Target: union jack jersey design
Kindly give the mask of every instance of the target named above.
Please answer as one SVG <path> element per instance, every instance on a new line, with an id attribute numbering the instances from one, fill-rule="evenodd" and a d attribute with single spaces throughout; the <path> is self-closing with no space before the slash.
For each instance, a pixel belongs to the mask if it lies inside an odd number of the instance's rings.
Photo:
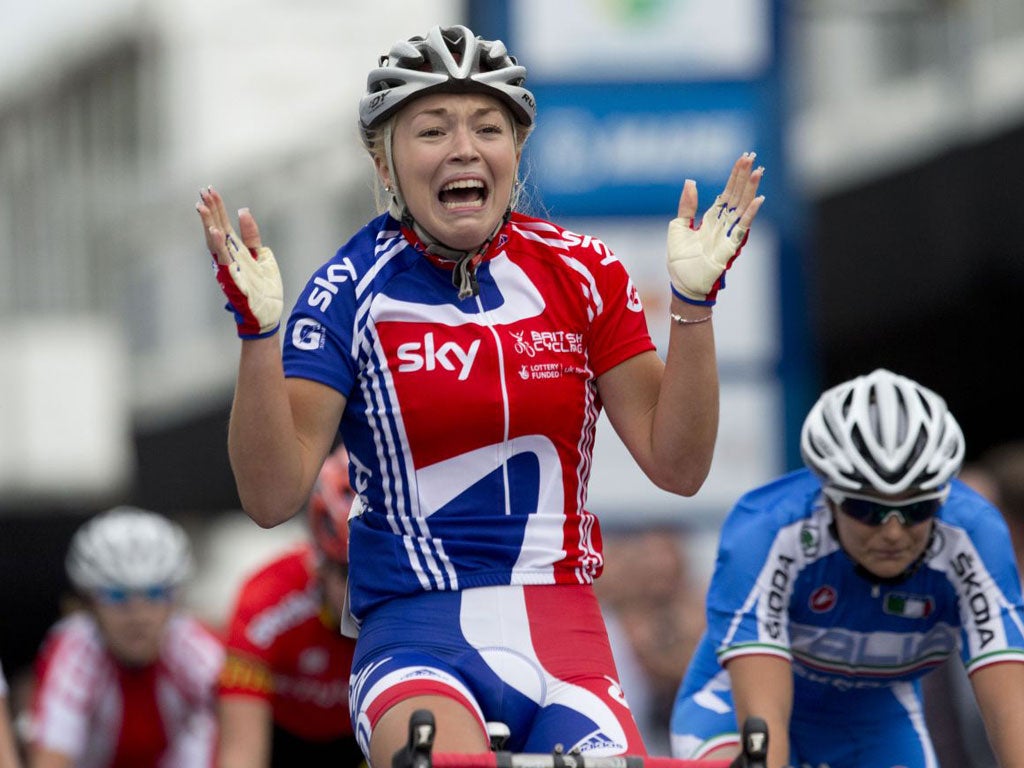
<path id="1" fill-rule="evenodd" d="M 215 685 L 223 660 L 223 646 L 213 634 L 191 617 L 176 613 L 170 619 L 159 659 L 148 667 L 132 669 L 121 666 L 107 650 L 93 617 L 78 611 L 59 621 L 49 632 L 36 663 L 37 688 L 32 707 L 30 740 L 38 746 L 70 756 L 74 768 L 108 768 L 126 766 L 161 768 L 194 768 L 212 765 L 216 738 Z"/>
<path id="2" fill-rule="evenodd" d="M 623 266 L 601 241 L 568 231 L 546 221 L 513 214 L 474 268 L 480 294 L 460 301 L 452 281 L 452 265 L 428 254 L 413 234 L 385 213 L 368 224 L 309 280 L 289 320 L 284 345 L 285 375 L 315 380 L 337 390 L 348 399 L 339 430 L 350 456 L 353 487 L 359 495 L 351 525 L 350 609 L 357 622 L 375 606 L 397 595 L 503 584 L 591 583 L 603 566 L 597 520 L 585 508 L 595 429 L 601 407 L 594 379 L 632 356 L 654 349 L 637 292 Z"/>
<path id="3" fill-rule="evenodd" d="M 920 567 L 905 580 L 869 581 L 840 547 L 831 527 L 831 513 L 823 501 L 820 482 L 808 469 L 796 471 L 743 496 L 726 520 L 707 600 L 708 627 L 683 681 L 672 716 L 673 754 L 677 757 L 700 756 L 699 750 L 715 746 L 713 740 L 736 729 L 729 679 L 722 666 L 730 660 L 748 654 L 770 654 L 792 662 L 795 689 L 790 738 L 801 761 L 839 766 L 872 763 L 864 757 L 874 748 L 869 739 L 878 737 L 886 764 L 929 765 L 931 750 L 923 724 L 919 680 L 924 674 L 958 652 L 968 672 L 999 662 L 1024 662 L 1024 608 L 1019 577 L 1007 529 L 999 511 L 957 479 L 934 522 L 934 532 Z M 850 762 L 836 751 L 849 748 L 859 757 Z M 910 754 L 896 757 L 898 745 Z"/>
<path id="4" fill-rule="evenodd" d="M 322 741 L 352 734 L 348 708 L 348 687 L 354 640 L 341 635 L 336 620 L 331 627 L 326 620 L 323 597 L 315 575 L 315 554 L 311 546 L 305 544 L 286 552 L 258 570 L 243 584 L 229 625 L 227 641 L 228 656 L 220 680 L 220 695 L 248 695 L 271 703 L 274 721 L 283 729 L 303 739 Z"/>

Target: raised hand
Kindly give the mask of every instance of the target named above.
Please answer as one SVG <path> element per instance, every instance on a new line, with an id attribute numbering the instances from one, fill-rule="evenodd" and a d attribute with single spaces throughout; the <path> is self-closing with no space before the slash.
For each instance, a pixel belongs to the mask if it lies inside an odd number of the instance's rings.
<path id="1" fill-rule="evenodd" d="M 745 242 L 752 222 L 764 200 L 756 193 L 764 171 L 763 167 L 753 168 L 755 153 L 745 153 L 735 162 L 725 188 L 705 214 L 699 226 L 694 226 L 698 200 L 696 185 L 692 179 L 685 182 L 678 206 L 678 217 L 670 222 L 668 230 L 668 267 L 673 293 L 686 302 L 708 306 L 716 304 L 718 290 L 724 287 L 725 272 L 736 258 Z"/>
<path id="2" fill-rule="evenodd" d="M 248 209 L 239 210 L 240 237 L 234 230 L 221 197 L 211 186 L 200 191 L 200 200 L 195 207 L 203 223 L 207 247 L 213 257 L 217 280 L 228 301 L 226 308 L 234 314 L 240 338 L 247 339 L 268 337 L 278 331 L 283 310 L 283 286 L 278 266 L 270 249 L 263 246 L 257 224 Z"/>

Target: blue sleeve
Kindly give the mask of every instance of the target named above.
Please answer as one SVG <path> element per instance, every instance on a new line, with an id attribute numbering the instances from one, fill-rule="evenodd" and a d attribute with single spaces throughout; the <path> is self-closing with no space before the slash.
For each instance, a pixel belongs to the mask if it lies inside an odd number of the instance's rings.
<path id="1" fill-rule="evenodd" d="M 729 649 L 745 648 L 741 652 L 769 653 L 788 657 L 789 653 L 789 609 L 799 573 L 805 564 L 804 524 L 812 510 L 812 504 L 820 489 L 820 483 L 807 470 L 797 470 L 743 495 L 723 525 L 716 566 L 707 598 L 708 634 L 723 660 L 729 655 Z"/>
<path id="2" fill-rule="evenodd" d="M 951 567 L 951 577 L 957 586 L 961 601 L 962 631 L 962 658 L 970 671 L 986 664 L 1010 659 L 1024 660 L 1024 609 L 1019 571 L 1008 528 L 1001 513 L 982 497 L 956 480 L 942 515 L 951 524 L 961 526 L 966 530 L 980 562 L 974 562 L 971 552 L 954 552 Z"/>
<path id="3" fill-rule="evenodd" d="M 357 336 L 355 326 L 357 314 L 356 271 L 350 259 L 340 250 L 336 257 L 320 268 L 311 278 L 299 296 L 288 321 L 283 346 L 283 360 L 285 376 L 310 379 L 330 387 L 348 397 L 358 377 Z"/>
<path id="4" fill-rule="evenodd" d="M 723 525 L 715 569 L 709 589 L 707 600 L 708 635 L 717 649 L 728 638 L 728 645 L 747 642 L 758 642 L 760 637 L 758 607 L 765 594 L 762 576 L 765 572 L 774 547 L 778 531 L 771 511 L 756 503 L 756 499 L 748 496 L 740 500 Z M 786 611 L 782 610 L 780 620 L 784 622 Z"/>

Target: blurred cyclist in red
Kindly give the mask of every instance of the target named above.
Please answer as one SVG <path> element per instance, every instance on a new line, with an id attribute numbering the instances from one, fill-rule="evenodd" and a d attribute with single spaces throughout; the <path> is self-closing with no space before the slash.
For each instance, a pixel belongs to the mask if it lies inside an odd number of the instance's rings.
<path id="1" fill-rule="evenodd" d="M 224 656 L 222 643 L 196 619 L 178 610 L 178 590 L 191 572 L 192 560 L 188 539 L 182 527 L 158 514 L 130 507 L 118 507 L 90 519 L 73 535 L 66 562 L 70 582 L 82 599 L 86 610 L 71 612 L 49 631 L 36 662 L 36 681 L 29 736 L 29 766 L 39 768 L 197 768 L 212 765 L 216 734 L 215 689 Z"/>
<path id="2" fill-rule="evenodd" d="M 307 511 L 313 542 L 300 545 L 260 568 L 242 587 L 228 629 L 228 655 L 220 685 L 221 737 L 218 764 L 220 768 L 314 765 L 357 766 L 364 759 L 352 732 L 348 703 L 349 676 L 355 640 L 340 635 L 339 624 L 347 588 L 348 552 L 348 515 L 353 496 L 348 477 L 348 457 L 341 447 L 327 457 L 310 497 Z"/>

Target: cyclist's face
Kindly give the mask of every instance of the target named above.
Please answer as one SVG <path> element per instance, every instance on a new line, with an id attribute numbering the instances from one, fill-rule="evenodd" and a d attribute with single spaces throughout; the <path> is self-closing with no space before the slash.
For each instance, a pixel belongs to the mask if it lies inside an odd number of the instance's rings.
<path id="1" fill-rule="evenodd" d="M 932 519 L 913 525 L 905 525 L 894 515 L 880 525 L 874 526 L 865 524 L 845 514 L 832 504 L 834 518 L 840 540 L 847 553 L 859 564 L 873 574 L 882 578 L 891 578 L 899 575 L 918 559 L 927 547 L 933 523 Z"/>
<path id="2" fill-rule="evenodd" d="M 173 601 L 166 599 L 150 599 L 141 595 L 131 595 L 125 600 L 116 603 L 95 596 L 91 603 L 102 633 L 112 654 L 121 662 L 130 666 L 142 666 L 152 663 L 158 658 L 165 630 L 173 609 Z"/>
<path id="3" fill-rule="evenodd" d="M 477 94 L 435 94 L 416 99 L 399 113 L 394 124 L 392 154 L 399 189 L 413 218 L 440 242 L 458 250 L 474 250 L 484 243 L 497 226 L 509 205 L 519 159 L 511 117 L 495 98 Z M 378 161 L 378 170 L 388 184 L 387 169 Z"/>

